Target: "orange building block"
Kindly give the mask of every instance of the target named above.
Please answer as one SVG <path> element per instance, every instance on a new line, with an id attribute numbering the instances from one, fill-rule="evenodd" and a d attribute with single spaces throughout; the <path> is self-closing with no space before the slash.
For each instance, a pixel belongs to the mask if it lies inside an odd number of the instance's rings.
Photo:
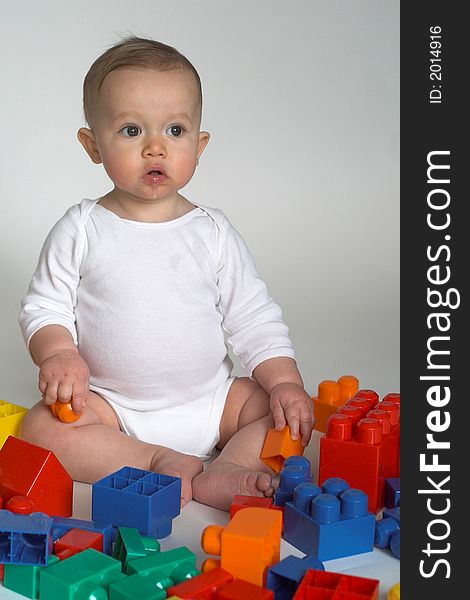
<path id="1" fill-rule="evenodd" d="M 351 375 L 343 375 L 337 381 L 329 380 L 324 380 L 319 384 L 317 397 L 313 397 L 314 411 L 315 421 L 314 428 L 318 431 L 325 433 L 327 428 L 327 421 L 330 416 L 335 413 L 338 408 L 342 406 L 350 399 L 355 396 L 359 389 L 359 380 L 355 377 Z"/>
<path id="2" fill-rule="evenodd" d="M 282 431 L 278 431 L 274 428 L 269 429 L 259 458 L 269 467 L 277 473 L 281 471 L 284 465 L 284 461 L 289 457 L 295 455 L 302 456 L 304 453 L 304 447 L 301 443 L 301 437 L 299 433 L 299 440 L 292 440 L 289 426 L 286 426 Z"/>
<path id="3" fill-rule="evenodd" d="M 81 415 L 76 415 L 73 411 L 71 402 L 64 403 L 58 400 L 49 407 L 53 415 L 61 421 L 67 423 L 74 422 L 79 419 Z"/>
<path id="4" fill-rule="evenodd" d="M 221 526 L 211 525 L 203 530 L 201 541 L 202 548 L 206 553 L 220 556 L 220 560 L 208 559 L 202 566 L 202 571 L 206 572 L 219 567 L 231 573 L 234 577 L 239 578 L 259 586 L 265 585 L 267 569 L 280 560 L 280 545 L 282 522 L 282 512 L 264 508 L 248 507 L 237 512 L 225 528 Z"/>

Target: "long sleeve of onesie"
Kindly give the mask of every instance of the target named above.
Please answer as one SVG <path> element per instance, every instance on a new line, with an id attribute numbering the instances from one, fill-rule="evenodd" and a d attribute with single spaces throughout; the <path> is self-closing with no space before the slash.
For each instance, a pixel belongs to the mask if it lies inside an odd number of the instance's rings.
<path id="1" fill-rule="evenodd" d="M 265 283 L 258 273 L 254 260 L 244 240 L 227 219 L 223 218 L 221 225 L 220 255 L 218 262 L 218 284 L 220 292 L 219 308 L 224 317 L 223 326 L 228 334 L 228 340 L 245 370 L 251 374 L 257 365 L 268 359 L 282 356 L 295 358 L 287 327 L 283 320 L 280 307 L 269 294 Z"/>
<path id="2" fill-rule="evenodd" d="M 229 377 L 232 367 L 225 342 L 224 328 L 235 353 L 249 374 L 263 361 L 278 356 L 294 357 L 291 341 L 279 307 L 269 295 L 265 284 L 257 272 L 254 261 L 245 243 L 220 210 L 199 207 L 174 220 L 162 223 L 143 223 L 122 219 L 93 200 L 84 199 L 79 205 L 72 206 L 52 229 L 45 242 L 26 296 L 22 300 L 19 321 L 26 344 L 37 330 L 49 324 L 61 324 L 70 331 L 81 355 L 90 368 L 90 388 L 123 407 L 138 410 L 157 410 L 186 403 L 214 390 Z"/>
<path id="3" fill-rule="evenodd" d="M 79 206 L 72 206 L 61 220 L 52 228 L 43 245 L 36 270 L 30 283 L 28 291 L 21 303 L 21 310 L 19 318 L 20 326 L 27 345 L 35 332 L 47 325 L 57 324 L 66 327 L 70 332 L 76 344 L 77 338 L 74 309 L 77 301 L 77 289 L 79 281 L 79 266 L 85 240 L 79 218 Z"/>

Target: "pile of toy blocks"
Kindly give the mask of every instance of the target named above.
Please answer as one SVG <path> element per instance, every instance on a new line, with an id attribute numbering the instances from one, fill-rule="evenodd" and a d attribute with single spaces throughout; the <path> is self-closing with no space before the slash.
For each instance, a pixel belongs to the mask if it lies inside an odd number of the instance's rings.
<path id="1" fill-rule="evenodd" d="M 399 394 L 389 394 L 381 400 L 373 390 L 358 390 L 358 379 L 345 375 L 337 381 L 321 382 L 314 406 L 324 423 L 324 434 L 321 439 L 319 471 L 316 484 L 299 440 L 291 440 L 289 428 L 269 431 L 260 458 L 280 476 L 274 498 L 234 497 L 227 526 L 208 525 L 201 534 L 201 547 L 210 557 L 197 569 L 195 553 L 183 546 L 162 552 L 158 540 L 171 535 L 173 519 L 180 514 L 181 479 L 126 466 L 92 485 L 92 520 L 72 519 L 73 481 L 52 452 L 16 438 L 19 424 L 27 409 L 4 404 L 4 418 L 9 420 L 0 451 L 0 573 L 5 587 L 29 598 L 44 600 L 158 600 L 162 598 L 197 600 L 314 600 L 379 600 L 379 581 L 324 571 L 323 561 L 373 551 L 374 544 L 399 556 L 400 509 L 399 504 Z M 280 561 L 281 538 L 303 551 L 305 558 L 289 556 Z M 395 586 L 393 598 L 400 598 Z"/>

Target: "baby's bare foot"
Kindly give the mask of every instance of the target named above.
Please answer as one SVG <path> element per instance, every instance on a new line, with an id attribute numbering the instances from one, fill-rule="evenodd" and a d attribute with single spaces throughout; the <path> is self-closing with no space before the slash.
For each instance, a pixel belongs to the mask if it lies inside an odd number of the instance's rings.
<path id="1" fill-rule="evenodd" d="M 265 472 L 252 470 L 245 467 L 231 463 L 223 462 L 214 462 L 193 479 L 193 497 L 197 501 L 222 510 L 229 511 L 235 495 L 247 495 L 261 497 L 269 497 L 273 496 L 275 489 L 272 475 Z"/>
<path id="2" fill-rule="evenodd" d="M 203 470 L 203 462 L 197 457 L 181 453 L 165 447 L 160 447 L 155 453 L 151 462 L 150 470 L 154 472 L 182 478 L 181 507 L 183 507 L 193 498 L 192 485 L 192 479 Z"/>

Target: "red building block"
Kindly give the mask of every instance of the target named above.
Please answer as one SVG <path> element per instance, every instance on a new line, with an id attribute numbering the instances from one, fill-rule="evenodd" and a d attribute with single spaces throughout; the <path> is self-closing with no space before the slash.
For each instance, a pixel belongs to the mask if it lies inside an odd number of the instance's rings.
<path id="1" fill-rule="evenodd" d="M 101 533 L 74 528 L 70 530 L 62 537 L 54 543 L 53 553 L 61 560 L 88 548 L 93 548 L 99 551 L 103 552 L 103 534 Z"/>
<path id="2" fill-rule="evenodd" d="M 174 586 L 169 587 L 167 590 L 168 597 L 172 596 L 176 596 L 184 600 L 217 600 L 217 591 L 228 584 L 233 581 L 233 576 L 227 571 L 221 568 L 217 568 L 210 571 L 194 577 Z"/>
<path id="3" fill-rule="evenodd" d="M 374 391 L 364 390 L 364 397 L 355 397 L 329 418 L 327 434 L 321 438 L 318 484 L 321 486 L 325 480 L 331 477 L 339 477 L 345 479 L 352 487 L 361 489 L 368 495 L 370 512 L 376 512 L 385 505 L 385 479 L 399 476 L 400 431 L 399 418 L 399 404 L 390 400 L 378 402 L 372 410 L 368 410 L 372 404 Z"/>
<path id="4" fill-rule="evenodd" d="M 10 435 L 0 450 L 0 495 L 6 504 L 13 496 L 27 496 L 33 503 L 35 512 L 43 512 L 49 515 L 68 517 L 72 516 L 73 484 L 72 479 L 52 451 L 42 448 Z"/>
<path id="5" fill-rule="evenodd" d="M 273 505 L 273 498 L 258 497 L 243 495 L 235 495 L 232 503 L 230 509 L 230 520 L 238 510 L 249 507 L 257 507 L 266 508 L 270 509 Z"/>
<path id="6" fill-rule="evenodd" d="M 310 569 L 306 574 L 292 600 L 378 600 L 379 596 L 379 582 L 378 580 L 330 572 Z"/>
<path id="7" fill-rule="evenodd" d="M 288 457 L 296 455 L 303 456 L 305 448 L 301 443 L 301 436 L 296 440 L 292 440 L 289 426 L 287 425 L 282 431 L 278 431 L 274 428 L 269 429 L 259 458 L 269 467 L 278 473 L 282 470 L 285 461 Z"/>
<path id="8" fill-rule="evenodd" d="M 234 579 L 233 582 L 218 590 L 216 598 L 220 600 L 274 600 L 274 592 L 263 587 L 259 587 L 253 584 L 240 579 Z"/>

